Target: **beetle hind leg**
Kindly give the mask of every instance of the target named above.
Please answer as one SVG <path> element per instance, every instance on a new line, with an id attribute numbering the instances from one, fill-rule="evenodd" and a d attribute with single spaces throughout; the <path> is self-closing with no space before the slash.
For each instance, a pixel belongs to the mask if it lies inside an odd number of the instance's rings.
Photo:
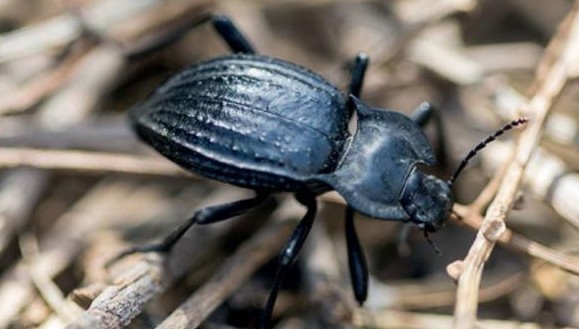
<path id="1" fill-rule="evenodd" d="M 354 210 L 348 206 L 346 210 L 346 214 L 345 231 L 348 256 L 348 262 L 354 294 L 360 306 L 362 306 L 367 297 L 368 285 L 368 270 L 366 260 L 356 232 L 353 220 L 354 218 Z"/>
<path id="2" fill-rule="evenodd" d="M 227 16 L 221 15 L 215 15 L 212 20 L 214 28 L 225 41 L 233 52 L 237 53 L 254 54 L 255 50 L 251 44 L 235 25 Z"/>
<path id="3" fill-rule="evenodd" d="M 213 223 L 231 218 L 245 213 L 251 209 L 257 207 L 269 198 L 269 193 L 257 192 L 255 197 L 248 199 L 240 200 L 229 203 L 204 208 L 197 211 L 186 221 L 180 225 L 168 235 L 160 242 L 135 246 L 122 252 L 107 262 L 105 266 L 108 267 L 117 261 L 131 254 L 149 252 L 168 252 L 183 236 L 192 226 L 196 224 L 200 225 Z"/>
<path id="4" fill-rule="evenodd" d="M 302 247 L 313 224 L 317 211 L 317 204 L 314 196 L 309 194 L 305 195 L 296 195 L 298 201 L 307 207 L 307 212 L 295 229 L 290 238 L 284 247 L 279 257 L 279 263 L 272 288 L 269 295 L 266 306 L 262 314 L 259 325 L 259 329 L 267 329 L 270 321 L 277 296 L 282 282 L 286 272 L 291 264 L 295 261 L 301 248 Z"/>

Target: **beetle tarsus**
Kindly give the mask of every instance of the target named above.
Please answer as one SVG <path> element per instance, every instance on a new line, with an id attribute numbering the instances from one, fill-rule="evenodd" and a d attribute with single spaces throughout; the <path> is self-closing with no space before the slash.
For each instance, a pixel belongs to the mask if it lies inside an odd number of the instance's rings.
<path id="1" fill-rule="evenodd" d="M 368 270 L 366 260 L 356 232 L 353 220 L 354 218 L 354 211 L 351 207 L 347 207 L 346 212 L 346 216 L 345 229 L 349 267 L 354 295 L 360 306 L 362 306 L 367 297 L 368 285 Z"/>
<path id="2" fill-rule="evenodd" d="M 261 317 L 259 327 L 261 329 L 265 329 L 269 328 L 269 324 L 277 296 L 282 282 L 286 272 L 291 264 L 295 261 L 309 233 L 314 221 L 317 211 L 317 206 L 315 196 L 307 195 L 301 195 L 298 193 L 296 197 L 300 203 L 307 207 L 307 212 L 295 229 L 290 238 L 284 247 L 279 257 L 279 264 L 271 291 Z"/>

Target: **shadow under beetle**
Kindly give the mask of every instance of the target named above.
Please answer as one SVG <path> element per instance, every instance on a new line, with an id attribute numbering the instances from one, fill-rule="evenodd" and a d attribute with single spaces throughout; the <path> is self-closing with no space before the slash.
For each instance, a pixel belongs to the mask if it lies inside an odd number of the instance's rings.
<path id="1" fill-rule="evenodd" d="M 146 100 L 132 109 L 130 115 L 133 126 L 139 137 L 166 157 L 189 170 L 212 179 L 255 190 L 256 197 L 201 209 L 158 244 L 138 246 L 124 252 L 120 257 L 136 252 L 169 251 L 193 224 L 208 224 L 240 215 L 261 204 L 274 192 L 294 192 L 297 200 L 308 210 L 281 252 L 277 274 L 260 323 L 260 328 L 267 328 L 284 273 L 295 259 L 312 226 L 317 210 L 316 195 L 335 189 L 347 202 L 345 227 L 350 270 L 355 298 L 362 305 L 367 296 L 368 274 L 366 263 L 353 223 L 354 211 L 376 219 L 414 223 L 425 232 L 434 232 L 443 226 L 450 213 L 453 203 L 451 190 L 452 182 L 470 158 L 488 142 L 524 120 L 514 121 L 477 146 L 461 164 L 451 179 L 445 180 L 423 173 L 417 165 L 435 166 L 435 156 L 427 139 L 421 129 L 433 115 L 433 108 L 425 103 L 410 117 L 394 112 L 369 107 L 358 100 L 369 58 L 361 53 L 355 58 L 347 96 L 319 75 L 300 66 L 278 59 L 256 54 L 251 45 L 227 17 L 215 16 L 212 20 L 215 28 L 234 53 L 190 66 L 168 80 Z M 357 129 L 353 136 L 348 131 L 348 124 L 354 112 L 357 116 Z"/>

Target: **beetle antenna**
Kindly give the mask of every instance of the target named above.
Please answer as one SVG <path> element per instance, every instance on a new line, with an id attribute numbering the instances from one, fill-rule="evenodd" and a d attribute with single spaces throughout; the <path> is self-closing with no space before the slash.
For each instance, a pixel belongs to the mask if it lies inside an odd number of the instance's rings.
<path id="1" fill-rule="evenodd" d="M 442 256 L 442 252 L 441 251 L 436 245 L 432 239 L 430 237 L 428 233 L 428 231 L 424 230 L 423 229 L 423 233 L 425 238 L 429 244 L 439 256 Z"/>
<path id="2" fill-rule="evenodd" d="M 528 122 L 528 119 L 525 117 L 521 117 L 505 125 L 481 142 L 474 148 L 469 152 L 467 156 L 463 159 L 453 174 L 447 181 L 450 186 L 452 186 L 455 180 L 462 171 L 466 166 L 469 161 L 481 150 L 498 137 L 503 134 L 507 131 L 515 127 Z"/>

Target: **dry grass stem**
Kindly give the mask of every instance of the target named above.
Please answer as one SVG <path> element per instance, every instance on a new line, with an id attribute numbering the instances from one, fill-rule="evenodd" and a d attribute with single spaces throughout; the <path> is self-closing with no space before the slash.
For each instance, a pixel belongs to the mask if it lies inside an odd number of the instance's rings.
<path id="1" fill-rule="evenodd" d="M 120 328 L 125 326 L 133 319 L 142 312 L 145 304 L 171 286 L 180 278 L 194 269 L 206 267 L 213 259 L 219 244 L 227 232 L 226 228 L 230 228 L 235 221 L 227 221 L 222 223 L 206 226 L 198 226 L 180 240 L 167 255 L 153 253 L 125 258 L 114 264 L 110 269 L 111 283 L 99 288 L 100 294 L 92 302 L 87 310 L 70 324 L 66 328 Z M 207 195 L 207 199 L 214 200 L 228 199 L 239 197 L 239 193 L 232 193 L 228 191 Z M 110 255 L 105 261 L 114 256 Z M 104 266 L 101 262 L 100 267 Z"/>
<path id="2" fill-rule="evenodd" d="M 46 302 L 54 311 L 62 321 L 67 322 L 71 321 L 80 314 L 80 309 L 77 305 L 68 302 L 60 289 L 51 278 L 46 269 L 42 267 L 43 263 L 34 260 L 39 255 L 38 242 L 30 233 L 21 237 L 20 242 L 20 247 L 23 257 L 23 259 L 26 263 L 31 280 L 42 297 Z"/>
<path id="3" fill-rule="evenodd" d="M 78 151 L 36 149 L 16 148 L 0 148 L 0 167 L 8 168 L 21 167 L 30 167 L 42 169 L 57 170 L 63 170 L 75 172 L 102 173 L 118 173 L 148 175 L 159 175 L 164 176 L 187 175 L 184 171 L 170 162 L 160 157 L 147 157 L 131 155 Z"/>
<path id="4" fill-rule="evenodd" d="M 549 112 L 555 99 L 559 94 L 569 78 L 569 70 L 579 58 L 579 1 L 566 18 L 572 23 L 563 25 L 551 42 L 564 44 L 556 59 L 546 72 L 537 72 L 538 87 L 527 105 L 531 121 L 520 137 L 518 146 L 513 159 L 510 163 L 494 200 L 491 204 L 475 240 L 464 261 L 464 269 L 458 280 L 457 299 L 453 327 L 458 329 L 475 328 L 478 303 L 478 291 L 484 265 L 495 245 L 505 231 L 504 222 L 515 201 L 516 194 L 520 183 L 523 177 L 525 168 L 531 157 L 533 151 L 536 147 Z M 548 53 L 543 60 L 549 60 L 553 54 Z"/>
<path id="5" fill-rule="evenodd" d="M 503 234 L 499 237 L 498 242 L 506 247 L 539 259 L 572 273 L 579 275 L 579 258 L 571 256 L 528 239 L 507 229 L 505 229 Z M 470 207 L 459 205 L 455 205 L 455 210 L 461 217 L 459 222 L 475 230 L 480 230 L 484 221 L 482 216 L 471 211 Z"/>
<path id="6" fill-rule="evenodd" d="M 268 260 L 279 253 L 280 249 L 293 229 L 292 220 L 270 224 L 255 234 L 251 239 L 246 242 L 212 275 L 211 279 L 200 288 L 175 310 L 156 328 L 164 329 L 197 328 L 224 300 L 244 283 L 249 277 L 253 273 Z"/>
<path id="7" fill-rule="evenodd" d="M 519 143 L 494 142 L 476 159 L 452 189 L 455 200 L 475 200 L 466 205 L 456 201 L 449 220 L 453 223 L 431 237 L 445 254 L 437 258 L 417 227 L 356 216 L 356 224 L 372 278 L 365 308 L 357 309 L 348 272 L 344 231 L 344 199 L 334 191 L 320 196 L 318 218 L 295 266 L 287 272 L 271 321 L 276 328 L 480 328 L 526 328 L 579 326 L 576 276 L 579 272 L 576 235 L 579 224 L 579 166 L 576 79 L 579 75 L 579 1 L 549 0 L 478 1 L 474 0 L 334 1 L 323 0 L 243 1 L 184 0 L 42 0 L 36 1 L 0 0 L 0 95 L 0 211 L 0 328 L 138 328 L 214 328 L 253 327 L 275 272 L 275 264 L 261 265 L 276 255 L 305 209 L 289 195 L 277 195 L 236 219 L 194 227 L 167 253 L 134 254 L 105 269 L 104 264 L 129 245 L 158 239 L 196 210 L 250 197 L 250 191 L 201 178 L 149 152 L 127 124 L 127 111 L 173 74 L 190 65 L 231 53 L 222 31 L 216 31 L 209 19 L 212 13 L 228 14 L 260 54 L 292 62 L 319 73 L 344 93 L 351 82 L 354 54 L 363 50 L 371 58 L 360 99 L 369 106 L 410 114 L 422 100 L 431 102 L 439 111 L 442 124 L 429 122 L 423 129 L 436 150 L 437 130 L 443 125 L 448 156 L 458 154 L 476 141 L 483 129 L 524 115 L 530 119 L 526 127 L 510 134 L 519 135 Z M 240 76 L 231 79 L 209 69 L 207 78 L 241 85 L 239 90 L 214 88 L 215 92 L 242 92 L 253 72 L 236 65 Z M 199 115 L 175 117 L 185 135 L 196 129 Z M 211 88 L 184 83 L 175 106 L 190 107 L 187 88 Z M 227 133 L 214 149 L 218 157 L 237 141 Z M 255 143 L 256 156 L 277 146 L 260 137 Z M 433 174 L 443 179 L 448 164 L 461 159 L 447 158 Z M 335 145 L 331 165 L 350 149 Z M 476 321 L 479 306 L 485 317 L 514 321 Z M 310 160 L 292 154 L 297 169 Z M 250 132 L 268 120 L 247 122 Z M 533 197 L 521 201 L 523 183 Z M 517 234 L 506 228 L 507 217 L 517 226 Z M 508 251 L 497 252 L 488 260 L 497 242 Z M 406 162 L 393 152 L 388 160 Z M 299 130 L 291 138 L 304 143 Z M 229 174 L 216 168 L 214 178 Z M 409 250 L 401 254 L 402 237 Z M 247 181 L 261 180 L 247 172 Z M 302 101 L 312 104 L 315 95 Z M 185 141 L 195 143 L 195 134 Z M 298 118 L 307 127 L 310 121 Z M 395 171 L 403 167 L 386 166 Z"/>
<path id="8" fill-rule="evenodd" d="M 40 242 L 44 249 L 34 257 L 35 266 L 43 268 L 43 275 L 49 278 L 53 278 L 72 263 L 81 251 L 83 240 L 89 233 L 114 221 L 122 212 L 121 203 L 128 203 L 127 197 L 133 189 L 125 184 L 108 182 L 97 186 L 61 217 Z M 0 308 L 0 328 L 8 328 L 13 319 L 23 307 L 25 307 L 34 295 L 34 290 L 26 261 L 20 261 L 7 272 L 0 283 L 0 299 L 5 300 L 10 300 L 10 304 L 4 304 L 4 308 Z"/>
<path id="9" fill-rule="evenodd" d="M 17 232 L 21 231 L 26 224 L 27 220 L 42 194 L 43 189 L 48 183 L 48 177 L 43 173 L 38 173 L 33 170 L 18 170 L 4 176 L 0 186 L 0 224 L 0 255 L 4 254 L 5 249 Z"/>
<path id="10" fill-rule="evenodd" d="M 81 51 L 76 51 L 64 60 L 55 68 L 22 86 L 13 93 L 10 93 L 7 97 L 0 100 L 0 116 L 6 114 L 24 111 L 37 104 L 42 98 L 60 88 L 70 77 L 74 71 L 74 69 L 82 57 L 85 53 Z"/>
<path id="11" fill-rule="evenodd" d="M 3 34 L 0 40 L 0 63 L 19 58 L 24 56 L 46 51 L 59 47 L 61 48 L 72 42 L 78 38 L 82 32 L 82 27 L 77 16 L 72 13 L 67 13 L 45 21 L 34 26 L 29 26 L 22 29 Z M 115 0 L 98 1 L 91 7 L 83 10 L 84 19 L 90 24 L 91 28 L 99 30 L 105 30 L 109 27 L 124 21 L 131 17 L 139 14 L 146 10 L 151 10 L 164 1 L 158 0 L 150 0 L 146 1 L 138 0 L 125 0 L 121 1 Z"/>
<path id="12" fill-rule="evenodd" d="M 351 298 L 352 294 L 349 290 L 350 286 L 342 284 L 347 281 L 342 278 L 338 262 L 339 256 L 337 253 L 345 251 L 335 247 L 329 236 L 323 221 L 319 220 L 315 223 L 303 252 L 305 260 L 305 269 L 308 289 L 308 293 L 316 311 L 316 315 L 320 318 L 321 322 L 324 327 L 338 328 L 351 328 L 351 318 L 353 310 L 355 307 Z"/>
<path id="13" fill-rule="evenodd" d="M 389 329 L 446 329 L 452 326 L 453 320 L 453 316 L 434 314 L 418 313 L 390 310 L 383 311 L 378 313 L 374 313 L 362 310 L 358 310 L 355 314 L 355 324 L 362 328 Z M 540 324 L 503 320 L 481 320 L 477 325 L 476 329 L 539 329 L 543 328 Z"/>

